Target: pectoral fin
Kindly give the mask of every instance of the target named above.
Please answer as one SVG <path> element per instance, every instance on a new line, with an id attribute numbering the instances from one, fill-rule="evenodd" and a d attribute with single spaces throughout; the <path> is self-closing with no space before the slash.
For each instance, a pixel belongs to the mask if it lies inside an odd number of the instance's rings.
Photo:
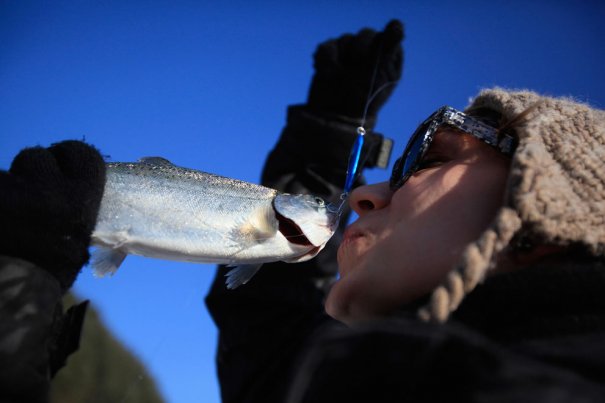
<path id="1" fill-rule="evenodd" d="M 238 287 L 243 284 L 246 284 L 256 273 L 262 265 L 262 264 L 257 264 L 241 265 L 237 266 L 228 272 L 225 276 L 227 277 L 226 282 L 226 287 L 229 289 L 234 289 Z"/>
<path id="2" fill-rule="evenodd" d="M 111 249 L 102 247 L 98 247 L 92 252 L 91 263 L 95 277 L 103 277 L 107 275 L 113 275 L 117 270 L 124 260 L 127 254 L 117 249 Z"/>
<path id="3" fill-rule="evenodd" d="M 269 205 L 257 209 L 248 216 L 243 218 L 230 232 L 230 239 L 238 245 L 242 245 L 244 249 L 258 243 L 261 243 L 275 236 L 278 228 L 278 223 L 275 217 L 272 207 Z"/>

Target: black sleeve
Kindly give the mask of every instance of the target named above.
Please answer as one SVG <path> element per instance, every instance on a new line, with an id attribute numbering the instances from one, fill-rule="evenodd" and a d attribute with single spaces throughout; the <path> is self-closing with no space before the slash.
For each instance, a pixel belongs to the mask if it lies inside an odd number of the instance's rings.
<path id="1" fill-rule="evenodd" d="M 234 290 L 229 290 L 224 286 L 226 269 L 220 268 L 205 302 L 219 330 L 217 364 L 223 402 L 281 402 L 288 387 L 291 373 L 302 346 L 309 337 L 322 324 L 331 320 L 324 313 L 323 302 L 326 288 L 332 281 L 336 272 L 336 252 L 348 214 L 341 221 L 341 226 L 322 252 L 312 260 L 297 264 L 276 263 L 264 265 L 250 282 Z M 277 144 L 268 157 L 263 173 L 262 184 L 283 192 L 313 194 L 327 201 L 337 201 L 342 191 L 350 149 L 356 137 L 356 128 L 359 123 L 340 116 L 319 116 L 308 111 L 302 106 L 295 106 L 288 109 L 288 122 Z M 390 148 L 389 140 L 369 131 L 364 150 L 366 166 L 375 166 L 387 159 Z"/>
<path id="2" fill-rule="evenodd" d="M 50 381 L 58 369 L 65 364 L 67 356 L 77 349 L 86 304 L 76 306 L 64 315 L 61 302 L 62 293 L 60 285 L 56 278 L 48 272 L 27 261 L 10 257 L 0 256 L 0 401 L 13 403 L 20 402 L 35 403 L 48 401 Z"/>
<path id="3" fill-rule="evenodd" d="M 386 321 L 353 329 L 328 329 L 320 335 L 306 353 L 285 403 L 312 403 L 361 401 L 378 403 L 395 402 L 445 402 L 449 401 L 498 403 L 513 402 L 602 402 L 605 398 L 605 389 L 602 384 L 581 375 L 567 366 L 561 366 L 492 342 L 476 332 L 456 323 L 431 324 L 410 320 L 393 324 Z M 592 345 L 596 354 L 602 356 L 601 341 L 596 342 L 594 338 Z M 573 337 L 566 340 L 567 349 L 573 345 Z"/>

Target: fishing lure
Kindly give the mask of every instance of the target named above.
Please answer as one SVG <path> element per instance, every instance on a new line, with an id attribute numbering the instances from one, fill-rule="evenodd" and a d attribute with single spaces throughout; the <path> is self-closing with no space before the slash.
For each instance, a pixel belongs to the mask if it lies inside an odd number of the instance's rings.
<path id="1" fill-rule="evenodd" d="M 359 174 L 359 163 L 364 143 L 365 130 L 362 125 L 357 128 L 357 136 L 350 153 L 348 163 L 344 189 L 340 196 L 340 204 L 336 205 L 331 203 L 331 204 L 327 206 L 329 211 L 336 214 L 339 218 L 342 215 L 345 205 L 356 178 Z"/>
<path id="2" fill-rule="evenodd" d="M 349 159 L 346 178 L 343 193 L 345 199 L 351 190 L 356 177 L 359 166 L 359 162 L 364 143 L 365 129 L 361 126 L 356 129 L 358 134 L 354 144 L 353 145 Z"/>

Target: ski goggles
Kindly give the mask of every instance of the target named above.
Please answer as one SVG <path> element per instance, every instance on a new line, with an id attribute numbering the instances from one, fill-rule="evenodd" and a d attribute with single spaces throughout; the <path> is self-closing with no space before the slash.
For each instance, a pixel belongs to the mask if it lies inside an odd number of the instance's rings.
<path id="1" fill-rule="evenodd" d="M 505 154 L 510 156 L 513 152 L 517 141 L 511 136 L 501 133 L 495 128 L 449 106 L 443 106 L 426 119 L 416 130 L 412 135 L 401 157 L 395 162 L 389 183 L 390 189 L 394 191 L 400 188 L 418 169 L 420 163 L 429 149 L 436 133 L 442 126 L 449 126 L 471 135 L 498 149 Z"/>

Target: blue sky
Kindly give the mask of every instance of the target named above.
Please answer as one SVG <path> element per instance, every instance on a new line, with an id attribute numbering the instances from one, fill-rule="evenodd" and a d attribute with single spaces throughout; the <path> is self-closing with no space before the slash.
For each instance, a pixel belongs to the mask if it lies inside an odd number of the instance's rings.
<path id="1" fill-rule="evenodd" d="M 312 54 L 318 42 L 366 27 L 381 28 L 392 18 L 400 18 L 406 25 L 404 78 L 380 115 L 377 129 L 396 140 L 395 151 L 401 152 L 407 137 L 421 120 L 444 103 L 461 109 L 480 88 L 495 86 L 532 89 L 546 94 L 571 96 L 605 109 L 605 81 L 602 74 L 605 63 L 605 3 L 597 1 L 337 1 L 295 2 L 261 1 L 15 1 L 0 0 L 0 169 L 7 169 L 14 155 L 25 146 L 49 144 L 64 139 L 86 139 L 114 161 L 133 161 L 143 156 L 160 155 L 177 164 L 257 183 L 266 153 L 273 146 L 284 123 L 286 105 L 304 102 L 312 73 Z M 114 333 L 145 362 L 168 402 L 219 402 L 214 362 L 216 331 L 202 302 L 214 274 L 214 266 L 162 261 L 130 256 L 112 279 L 96 279 L 86 267 L 74 288 L 81 297 L 90 298 Z M 367 172 L 368 181 L 385 180 L 388 173 L 378 170 Z"/>

